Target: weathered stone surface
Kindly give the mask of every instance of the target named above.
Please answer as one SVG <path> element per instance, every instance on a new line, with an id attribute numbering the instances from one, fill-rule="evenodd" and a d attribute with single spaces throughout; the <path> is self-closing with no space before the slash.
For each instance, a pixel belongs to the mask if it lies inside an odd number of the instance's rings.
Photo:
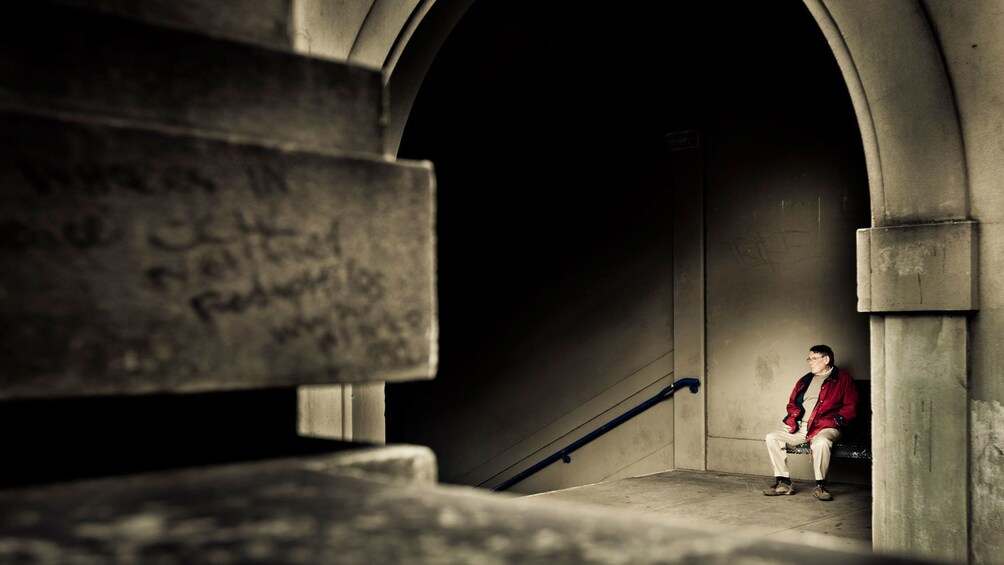
<path id="1" fill-rule="evenodd" d="M 429 377 L 434 372 L 433 209 L 432 173 L 428 164 L 396 163 L 272 149 L 102 126 L 82 125 L 17 114 L 0 114 L 0 155 L 0 324 L 4 332 L 0 398 L 63 395 L 197 391 L 333 382 L 388 381 Z"/>
<path id="2" fill-rule="evenodd" d="M 0 561 L 71 563 L 86 562 L 163 563 L 585 563 L 895 563 L 901 560 L 836 547 L 816 539 L 801 545 L 765 540 L 731 528 L 700 529 L 681 517 L 649 516 L 558 501 L 512 500 L 463 488 L 391 484 L 323 471 L 324 456 L 91 481 L 0 493 Z"/>
<path id="3" fill-rule="evenodd" d="M 873 443 L 874 549 L 959 563 L 959 556 L 967 553 L 973 516 L 967 482 L 958 477 L 974 476 L 968 468 L 970 423 L 967 414 L 970 396 L 967 319 L 964 315 L 945 316 L 905 314 L 883 316 L 881 323 L 873 322 L 873 350 L 881 355 L 878 378 L 873 385 L 875 411 L 873 415 L 873 436 L 881 439 Z M 902 520 L 904 516 L 938 517 L 931 520 Z"/>
<path id="4" fill-rule="evenodd" d="M 864 312 L 960 311 L 978 310 L 978 255 L 976 222 L 945 222 L 945 223 L 873 228 L 858 230 L 858 310 Z"/>
<path id="5" fill-rule="evenodd" d="M 22 3 L 8 8 L 0 24 L 0 47 L 6 54 L 0 61 L 0 109 L 78 115 L 92 121 L 123 121 L 145 127 L 178 128 L 201 135 L 233 139 L 242 137 L 269 143 L 293 143 L 313 147 L 382 154 L 383 88 L 379 72 L 184 32 L 152 26 L 108 15 L 34 3 Z M 228 5 L 227 13 L 239 13 Z"/>
<path id="6" fill-rule="evenodd" d="M 395 445 L 347 450 L 327 457 L 315 459 L 305 464 L 311 469 L 371 478 L 375 478 L 396 483 L 434 485 L 437 479 L 437 465 L 435 455 L 429 447 L 399 444 Z"/>
<path id="7" fill-rule="evenodd" d="M 145 0 L 138 2 L 131 0 L 49 0 L 51 2 L 113 13 L 139 20 L 166 26 L 203 32 L 208 35 L 219 36 L 276 48 L 289 48 L 290 43 L 289 32 L 292 0 L 228 0 L 224 2 L 181 1 L 175 0 Z"/>
<path id="8" fill-rule="evenodd" d="M 955 73 L 946 68 L 943 41 L 935 31 L 945 24 L 932 25 L 931 14 L 921 3 L 847 2 L 839 0 L 813 0 L 806 2 L 818 20 L 832 20 L 832 24 L 822 23 L 840 64 L 858 116 L 869 171 L 872 225 L 883 226 L 966 218 L 968 210 L 966 151 L 959 122 L 959 107 L 952 84 Z M 966 46 L 970 45 L 972 28 L 965 26 Z M 989 114 L 981 113 L 980 121 L 986 120 Z"/>
<path id="9" fill-rule="evenodd" d="M 981 543 L 975 553 L 974 563 L 990 563 L 1004 554 L 1004 535 L 1000 535 L 1004 527 L 1004 406 L 995 401 L 989 402 L 974 400 L 971 404 L 971 416 L 972 428 L 970 462 L 972 473 L 972 490 L 980 496 L 972 498 L 971 513 L 973 537 L 979 539 Z"/>

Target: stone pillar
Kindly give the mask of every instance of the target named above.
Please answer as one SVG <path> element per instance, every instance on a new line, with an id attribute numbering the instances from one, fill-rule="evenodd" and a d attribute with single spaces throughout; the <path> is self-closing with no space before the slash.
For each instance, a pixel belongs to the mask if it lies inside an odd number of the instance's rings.
<path id="1" fill-rule="evenodd" d="M 804 0 L 830 45 L 845 77 L 858 119 L 869 176 L 873 228 L 859 231 L 858 254 L 859 311 L 872 313 L 873 423 L 873 547 L 878 551 L 963 562 L 970 559 L 970 477 L 966 449 L 970 442 L 968 401 L 971 370 L 968 349 L 974 337 L 966 316 L 977 310 L 976 223 L 964 221 L 972 217 L 970 175 L 957 104 L 941 41 L 929 7 L 940 4 L 915 1 L 871 2 L 864 0 Z M 966 36 L 966 53 L 977 42 Z"/>
<path id="2" fill-rule="evenodd" d="M 965 558 L 968 553 L 968 444 L 968 334 L 966 313 L 977 310 L 977 226 L 975 222 L 946 222 L 942 223 L 865 229 L 858 232 L 858 282 L 859 310 L 873 313 L 871 323 L 872 355 L 874 548 L 879 551 L 895 551 L 954 561 Z"/>
<path id="3" fill-rule="evenodd" d="M 384 382 L 364 384 L 338 384 L 314 386 L 302 386 L 298 388 L 298 433 L 302 435 L 349 441 L 383 444 L 386 440 Z M 328 2 L 320 0 L 297 0 L 291 4 L 290 44 L 295 52 L 313 57 L 339 61 L 349 61 L 358 34 L 371 8 L 372 2 Z"/>
<path id="4" fill-rule="evenodd" d="M 673 158 L 674 210 L 673 276 L 674 280 L 674 378 L 700 378 L 703 384 L 697 394 L 678 394 L 674 396 L 674 465 L 678 469 L 706 470 L 706 407 L 705 278 L 703 180 L 703 154 L 698 142 L 696 130 L 688 130 L 672 137 L 680 139 Z"/>
<path id="5" fill-rule="evenodd" d="M 303 386 L 298 388 L 298 431 L 300 435 L 366 443 L 383 444 L 386 440 L 384 389 L 384 382 L 334 385 Z"/>

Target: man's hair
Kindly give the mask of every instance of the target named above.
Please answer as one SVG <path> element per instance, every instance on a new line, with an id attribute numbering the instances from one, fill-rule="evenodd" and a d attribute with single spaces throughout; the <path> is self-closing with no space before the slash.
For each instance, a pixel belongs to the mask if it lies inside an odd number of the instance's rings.
<path id="1" fill-rule="evenodd" d="M 810 347 L 810 352 L 815 353 L 822 355 L 828 356 L 830 359 L 829 366 L 835 366 L 835 356 L 832 349 L 826 345 L 821 344 Z"/>

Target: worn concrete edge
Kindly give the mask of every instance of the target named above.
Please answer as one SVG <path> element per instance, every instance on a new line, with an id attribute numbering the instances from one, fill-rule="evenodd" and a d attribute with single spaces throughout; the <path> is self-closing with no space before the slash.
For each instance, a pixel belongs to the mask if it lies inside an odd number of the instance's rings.
<path id="1" fill-rule="evenodd" d="M 331 441 L 331 453 L 282 456 L 262 459 L 137 472 L 120 475 L 84 478 L 24 487 L 0 488 L 0 498 L 25 494 L 32 497 L 58 494 L 67 489 L 99 488 L 104 484 L 113 483 L 117 486 L 142 490 L 149 481 L 176 481 L 180 484 L 192 484 L 212 476 L 226 476 L 245 473 L 303 470 L 385 484 L 427 486 L 437 485 L 438 465 L 434 452 L 426 446 L 403 444 L 346 446 L 345 442 Z"/>
<path id="2" fill-rule="evenodd" d="M 163 17 L 138 11 L 133 11 L 97 2 L 86 2 L 78 0 L 44 0 L 44 4 L 60 8 L 95 12 L 156 27 L 203 35 L 211 38 L 246 44 L 281 52 L 288 52 L 292 50 L 289 39 L 290 15 L 292 0 L 285 0 L 275 3 L 284 9 L 274 14 L 284 16 L 284 34 L 274 34 L 270 37 L 258 34 L 250 33 L 240 28 L 205 25 L 196 26 L 179 18 Z"/>
<path id="3" fill-rule="evenodd" d="M 858 300 L 857 311 L 864 313 L 870 312 L 872 308 L 871 291 L 871 231 L 868 229 L 859 229 L 856 234 L 857 284 L 857 296 Z"/>
<path id="4" fill-rule="evenodd" d="M 405 444 L 392 444 L 383 446 L 365 447 L 302 460 L 306 469 L 375 480 L 409 484 L 432 485 L 437 484 L 438 470 L 436 456 L 430 448 L 424 446 Z"/>
<path id="5" fill-rule="evenodd" d="M 858 230 L 856 235 L 858 312 L 882 314 L 888 313 L 963 312 L 979 311 L 979 222 L 972 220 L 947 220 L 942 222 L 931 222 L 885 226 L 875 226 Z M 889 298 L 881 293 L 876 297 L 874 280 L 877 276 L 874 271 L 876 238 L 881 234 L 895 234 L 894 238 L 910 233 L 920 234 L 925 231 L 936 233 L 939 237 L 927 236 L 928 240 L 944 244 L 940 249 L 947 250 L 954 240 L 961 236 L 964 240 L 960 247 L 968 256 L 966 261 L 968 268 L 963 283 L 948 281 L 958 298 L 946 305 L 920 306 Z M 881 288 L 888 286 L 888 276 L 885 283 Z"/>
<path id="6" fill-rule="evenodd" d="M 379 164 L 393 164 L 411 168 L 423 168 L 432 171 L 432 161 L 422 160 L 399 159 L 391 154 L 343 150 L 322 146 L 286 141 L 279 141 L 247 135 L 206 129 L 201 129 L 149 122 L 107 115 L 69 111 L 61 111 L 34 108 L 10 104 L 0 104 L 0 113 L 29 116 L 87 126 L 94 126 L 153 133 L 171 137 L 212 141 L 235 145 L 259 147 L 285 153 L 299 153 L 339 159 L 364 161 Z"/>

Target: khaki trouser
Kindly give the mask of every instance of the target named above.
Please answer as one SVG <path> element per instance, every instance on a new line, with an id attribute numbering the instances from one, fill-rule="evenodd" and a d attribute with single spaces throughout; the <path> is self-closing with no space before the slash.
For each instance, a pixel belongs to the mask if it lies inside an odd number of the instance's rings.
<path id="1" fill-rule="evenodd" d="M 774 476 L 789 477 L 789 471 L 787 465 L 787 454 L 785 450 L 786 445 L 794 446 L 804 443 L 806 439 L 806 426 L 801 426 L 799 430 L 793 434 L 788 432 L 786 427 L 781 430 L 768 433 L 765 438 L 768 450 L 774 470 Z M 816 481 L 825 480 L 830 460 L 831 449 L 833 442 L 839 439 L 841 435 L 840 431 L 834 428 L 825 428 L 818 431 L 812 439 L 810 446 L 810 454 Z"/>

